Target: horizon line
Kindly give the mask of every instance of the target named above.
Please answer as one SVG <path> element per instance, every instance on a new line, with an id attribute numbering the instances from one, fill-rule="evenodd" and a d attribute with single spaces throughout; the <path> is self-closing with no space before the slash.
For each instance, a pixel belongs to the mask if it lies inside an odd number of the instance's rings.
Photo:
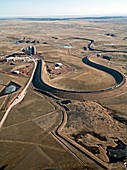
<path id="1" fill-rule="evenodd" d="M 96 18 L 94 19 L 99 18 L 120 18 L 124 17 L 123 18 L 127 17 L 127 14 L 123 15 L 125 14 L 121 15 L 118 15 L 120 14 L 116 15 L 111 14 L 113 15 L 107 15 L 101 14 L 103 15 L 65 15 L 51 16 L 0 16 L 0 19 L 33 19 L 31 18 L 36 19 L 40 19 L 38 18 L 43 19 L 49 19 L 47 18 L 52 19 L 76 19 L 80 18 L 78 19 L 83 18 L 87 18 L 85 19 L 89 18 L 87 19 L 92 18 Z"/>
<path id="2" fill-rule="evenodd" d="M 120 14 L 122 13 L 111 13 L 109 14 L 90 14 L 86 15 L 80 14 L 79 15 L 77 14 L 67 15 L 69 14 L 63 15 L 49 15 L 37 16 L 33 16 L 25 15 L 27 16 L 23 15 L 25 16 L 21 15 L 23 16 L 16 16 L 18 15 L 12 16 L 0 16 L 0 18 L 67 18 L 65 17 L 69 18 L 73 18 L 84 17 L 94 17 L 92 18 L 97 17 L 127 17 L 127 14 L 125 13 Z"/>

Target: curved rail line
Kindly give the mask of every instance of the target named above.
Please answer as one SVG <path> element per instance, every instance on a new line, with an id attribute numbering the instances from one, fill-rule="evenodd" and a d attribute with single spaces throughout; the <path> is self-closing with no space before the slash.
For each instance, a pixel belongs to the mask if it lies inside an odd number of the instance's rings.
<path id="1" fill-rule="evenodd" d="M 103 92 L 109 92 L 120 87 L 125 83 L 126 79 L 124 75 L 116 70 L 101 65 L 93 62 L 90 59 L 90 57 L 86 57 L 82 59 L 83 63 L 84 63 L 90 66 L 105 72 L 113 76 L 116 81 L 116 84 L 111 87 L 103 89 L 98 90 L 78 91 L 65 90 L 56 88 L 51 86 L 47 84 L 43 81 L 42 72 L 42 71 L 44 72 L 46 68 L 45 68 L 44 64 L 45 65 L 43 60 L 39 60 L 37 65 L 35 73 L 32 81 L 33 85 L 36 89 L 40 91 L 49 93 L 54 95 L 55 96 L 62 98 L 75 99 L 80 100 L 85 98 L 88 97 L 88 98 L 94 94 L 96 95 Z"/>

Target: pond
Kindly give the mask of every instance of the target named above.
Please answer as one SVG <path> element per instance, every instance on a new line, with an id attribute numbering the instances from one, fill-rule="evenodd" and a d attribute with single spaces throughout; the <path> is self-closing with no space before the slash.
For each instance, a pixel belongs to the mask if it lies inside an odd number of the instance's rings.
<path id="1" fill-rule="evenodd" d="M 65 44 L 67 45 L 63 45 L 60 47 L 68 49 L 75 48 L 73 46 L 69 45 Z"/>
<path id="2" fill-rule="evenodd" d="M 9 86 L 5 88 L 5 92 L 3 93 L 7 94 L 11 93 L 15 91 L 16 91 L 16 86 L 12 85 Z"/>
<path id="3" fill-rule="evenodd" d="M 8 95 L 9 94 L 14 92 L 18 90 L 21 86 L 16 83 L 11 81 L 12 82 L 8 82 L 10 83 L 0 92 L 0 96 Z"/>

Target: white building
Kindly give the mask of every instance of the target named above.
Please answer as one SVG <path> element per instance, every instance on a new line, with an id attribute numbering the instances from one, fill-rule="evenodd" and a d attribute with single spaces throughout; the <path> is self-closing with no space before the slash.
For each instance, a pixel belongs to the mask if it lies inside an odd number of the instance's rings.
<path id="1" fill-rule="evenodd" d="M 18 70 L 13 71 L 14 74 L 20 74 L 20 71 Z"/>
<path id="2" fill-rule="evenodd" d="M 55 69 L 57 69 L 61 68 L 63 64 L 61 63 L 55 63 Z"/>

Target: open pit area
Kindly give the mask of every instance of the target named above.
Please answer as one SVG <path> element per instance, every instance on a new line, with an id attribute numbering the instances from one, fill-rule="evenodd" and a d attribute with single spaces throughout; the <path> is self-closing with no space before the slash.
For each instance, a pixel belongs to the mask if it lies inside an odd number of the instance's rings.
<path id="1" fill-rule="evenodd" d="M 105 169 L 120 170 L 126 170 L 127 156 L 127 76 L 127 18 L 111 18 L 113 19 L 89 20 L 74 20 L 46 21 L 12 20 L 0 20 L 0 94 L 7 87 L 10 82 L 16 83 L 20 88 L 0 97 L 0 124 L 5 114 L 14 101 L 19 99 L 19 95 L 27 85 L 33 73 L 35 64 L 42 60 L 42 66 L 40 71 L 36 66 L 32 80 L 26 91 L 23 99 L 12 107 L 4 122 L 0 128 L 0 170 L 94 170 L 101 170 Z M 35 46 L 37 53 L 31 56 L 23 51 L 28 47 Z M 114 155 L 112 159 L 108 148 L 116 150 L 115 155 L 119 152 L 123 155 L 117 160 Z M 85 63 L 83 59 L 87 57 L 90 64 Z M 117 147 L 116 140 L 121 142 Z M 95 66 L 91 64 L 95 62 Z"/>

